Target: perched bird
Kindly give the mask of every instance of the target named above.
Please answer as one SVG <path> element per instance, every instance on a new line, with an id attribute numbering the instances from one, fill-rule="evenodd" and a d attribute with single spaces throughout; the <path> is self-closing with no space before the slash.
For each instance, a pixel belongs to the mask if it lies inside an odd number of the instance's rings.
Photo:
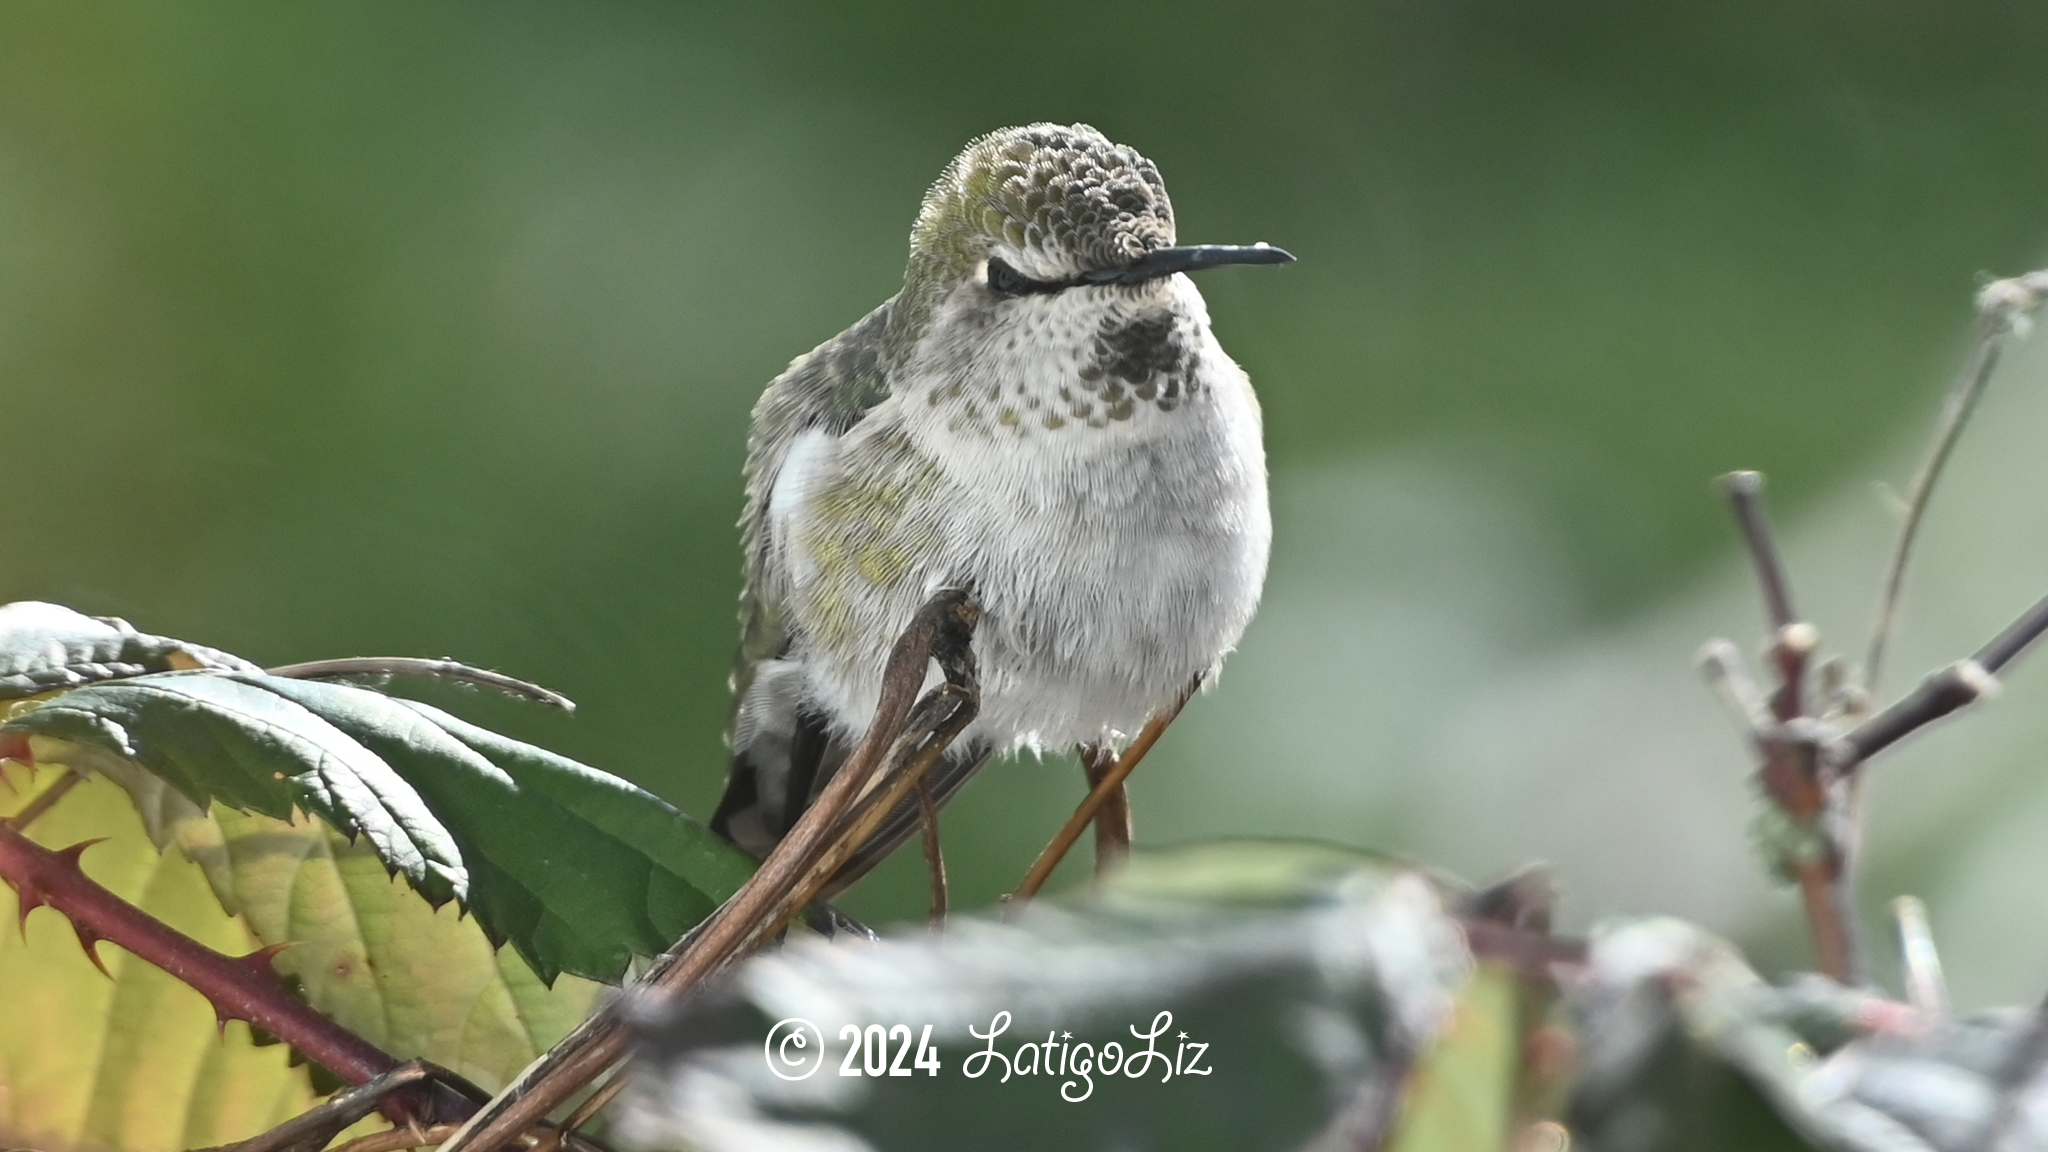
<path id="1" fill-rule="evenodd" d="M 995 752 L 1122 742 L 1222 662 L 1252 619 L 1266 570 L 1271 532 L 1259 405 L 1245 373 L 1217 344 L 1203 299 L 1186 273 L 1224 264 L 1286 263 L 1293 257 L 1267 245 L 1176 247 L 1173 211 L 1154 163 L 1087 126 L 1038 124 L 994 132 L 970 143 L 927 193 L 913 231 L 902 291 L 772 380 L 753 412 L 742 530 L 746 564 L 729 778 L 712 828 L 751 853 L 763 856 L 789 828 L 862 736 L 877 704 L 885 660 L 895 640 L 935 590 L 965 587 L 978 600 L 979 715 L 926 782 L 941 803 Z M 908 835 L 916 821 L 901 811 L 842 872 L 842 887 Z"/>

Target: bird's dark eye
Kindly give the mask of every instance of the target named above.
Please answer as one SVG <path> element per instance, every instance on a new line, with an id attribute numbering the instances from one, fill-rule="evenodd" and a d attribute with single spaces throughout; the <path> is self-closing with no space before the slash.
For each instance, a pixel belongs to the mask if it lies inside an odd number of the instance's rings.
<path id="1" fill-rule="evenodd" d="M 987 262 L 986 279 L 988 287 L 999 295 L 1012 296 L 1053 290 L 1058 286 L 1028 278 L 999 258 L 991 257 Z"/>

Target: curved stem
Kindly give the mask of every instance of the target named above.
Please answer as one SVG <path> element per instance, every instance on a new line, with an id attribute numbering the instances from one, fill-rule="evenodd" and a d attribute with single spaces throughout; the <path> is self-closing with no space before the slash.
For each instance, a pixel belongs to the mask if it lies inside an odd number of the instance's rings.
<path id="1" fill-rule="evenodd" d="M 2048 293 L 2048 271 L 2038 271 L 1990 284 L 1978 294 L 1978 328 L 1966 365 L 1948 394 L 1934 434 L 1909 491 L 1903 517 L 1888 564 L 1866 665 L 1865 684 L 1867 698 L 1874 699 L 1879 693 L 1883 660 L 1896 620 L 1910 557 L 1934 489 L 1999 359 L 2000 339 L 2023 324 L 2025 315 L 2037 308 Z"/>
<path id="2" fill-rule="evenodd" d="M 351 676 L 382 676 L 405 675 L 449 680 L 493 689 L 518 698 L 572 712 L 577 706 L 569 698 L 538 685 L 499 673 L 453 661 L 406 657 L 355 657 L 313 661 L 280 666 L 265 670 L 268 675 L 298 679 L 326 679 Z"/>
<path id="3" fill-rule="evenodd" d="M 1180 712 L 1195 690 L 1192 684 L 1172 706 L 1152 718 L 1129 747 L 1118 758 L 1116 764 L 1101 774 L 1088 796 L 1044 849 L 1010 898 L 1013 905 L 1029 899 L 1039 891 L 1085 830 L 1110 800 Z"/>
<path id="4" fill-rule="evenodd" d="M 929 788 L 921 777 L 913 790 L 918 806 L 924 852 L 930 883 L 929 923 L 935 928 L 942 927 L 948 914 L 948 883 L 938 823 L 938 812 Z"/>

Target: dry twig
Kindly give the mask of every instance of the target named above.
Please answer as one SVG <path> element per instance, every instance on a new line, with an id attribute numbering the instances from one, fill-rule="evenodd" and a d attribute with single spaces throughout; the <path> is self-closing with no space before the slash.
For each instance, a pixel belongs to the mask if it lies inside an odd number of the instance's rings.
<path id="1" fill-rule="evenodd" d="M 2048 631 L 2048 597 L 2044 597 L 1972 656 L 1926 677 L 1912 692 L 1831 742 L 1826 750 L 1831 770 L 1844 776 L 1856 772 L 1865 761 L 1924 726 L 1997 691 L 1997 674 Z"/>
<path id="2" fill-rule="evenodd" d="M 919 811 L 923 848 L 930 880 L 930 897 L 929 922 L 935 928 L 943 925 L 948 912 L 948 883 L 938 824 L 938 811 L 926 782 L 920 777 L 914 789 Z"/>
<path id="3" fill-rule="evenodd" d="M 1910 557 L 1935 486 L 1998 361 L 2003 336 L 2023 330 L 2029 316 L 2048 296 L 2048 269 L 1993 282 L 1980 291 L 1977 299 L 1978 323 L 1969 358 L 1946 398 L 1939 422 L 1905 500 L 1905 509 L 1886 573 L 1865 669 L 1864 688 L 1873 699 L 1878 692 L 1885 653 L 1896 619 Z"/>
<path id="4" fill-rule="evenodd" d="M 402 675 L 448 680 L 493 689 L 518 698 L 571 712 L 577 707 L 569 698 L 538 685 L 499 673 L 454 661 L 406 657 L 356 657 L 321 660 L 274 667 L 266 670 L 267 674 L 279 677 L 316 680 L 358 676 L 387 676 Z"/>
<path id="5" fill-rule="evenodd" d="M 415 1059 L 391 1068 L 373 1078 L 342 1091 L 302 1113 L 257 1136 L 226 1147 L 217 1152 L 317 1152 L 342 1131 L 383 1108 L 387 1100 L 397 1097 L 419 1098 L 427 1091 L 439 1091 L 450 1101 L 460 1100 L 472 1105 L 485 1099 L 487 1094 L 462 1077 L 431 1062 Z M 352 1142 L 336 1152 L 370 1152 L 417 1147 L 430 1142 L 431 1133 L 454 1129 L 437 1125 L 422 1129 L 410 1123 L 401 1123 L 397 1128 Z"/>
<path id="6" fill-rule="evenodd" d="M 1043 850 L 1009 899 L 1014 903 L 1027 900 L 1037 893 L 1082 833 L 1114 795 L 1120 793 L 1127 778 L 1177 716 L 1199 685 L 1198 680 L 1184 690 L 1174 704 L 1151 719 L 1133 742 L 1118 758 L 1116 764 L 1102 774 L 1080 806 Z"/>
<path id="7" fill-rule="evenodd" d="M 1132 817 L 1127 785 L 1118 785 L 1107 797 L 1095 817 L 1095 871 L 1098 876 L 1128 854 L 1133 836 Z M 1118 758 L 1114 750 L 1102 743 L 1084 745 L 1079 751 L 1080 760 L 1091 791 L 1116 767 Z"/>
<path id="8" fill-rule="evenodd" d="M 62 776 L 34 798 L 7 821 L 18 831 L 24 831 L 85 779 L 80 773 L 64 768 Z"/>

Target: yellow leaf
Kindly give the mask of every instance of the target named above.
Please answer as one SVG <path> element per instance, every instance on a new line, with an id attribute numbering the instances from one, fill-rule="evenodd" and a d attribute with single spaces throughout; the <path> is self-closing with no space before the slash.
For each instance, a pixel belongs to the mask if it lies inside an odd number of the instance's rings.
<path id="1" fill-rule="evenodd" d="M 68 922 L 53 909 L 36 909 L 19 932 L 14 891 L 0 884 L 0 1115 L 6 1138 L 47 1147 L 94 1147 L 119 1152 L 201 1147 L 247 1138 L 307 1108 L 316 1098 L 303 1068 L 291 1067 L 283 1045 L 258 1046 L 240 1021 L 217 1030 L 213 1009 L 196 991 L 110 943 L 98 947 L 113 979 L 103 975 L 88 961 Z M 160 855 L 151 844 L 127 795 L 110 783 L 95 778 L 78 786 L 30 827 L 32 838 L 52 848 L 106 836 L 82 857 L 88 876 L 176 929 L 220 951 L 241 955 L 259 946 L 246 927 L 224 913 L 200 870 L 178 854 Z M 10 768 L 19 794 L 0 793 L 0 815 L 14 813 L 63 774 Z"/>

